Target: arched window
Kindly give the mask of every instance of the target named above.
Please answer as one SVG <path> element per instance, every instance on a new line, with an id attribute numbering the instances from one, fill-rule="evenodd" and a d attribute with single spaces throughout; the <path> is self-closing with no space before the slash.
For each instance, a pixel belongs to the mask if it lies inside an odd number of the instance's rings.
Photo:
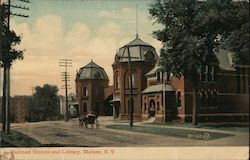
<path id="1" fill-rule="evenodd" d="M 119 89 L 120 87 L 120 81 L 119 74 L 117 72 L 115 75 L 115 89 Z"/>
<path id="2" fill-rule="evenodd" d="M 128 72 L 125 72 L 124 77 L 124 87 L 126 88 L 130 88 L 130 77 Z M 132 73 L 132 87 L 135 88 L 135 73 Z"/>
<path id="3" fill-rule="evenodd" d="M 84 97 L 88 96 L 88 90 L 86 86 L 85 87 L 84 85 L 83 89 L 82 93 L 83 91 L 83 95 Z"/>
<path id="4" fill-rule="evenodd" d="M 146 113 L 147 108 L 146 101 L 144 104 L 144 113 Z"/>
<path id="5" fill-rule="evenodd" d="M 181 92 L 179 90 L 177 93 L 177 106 L 180 107 L 181 105 Z"/>
<path id="6" fill-rule="evenodd" d="M 160 104 L 161 103 L 157 102 L 157 111 L 161 110 L 160 109 Z"/>
<path id="7" fill-rule="evenodd" d="M 152 98 L 150 101 L 149 112 L 150 117 L 151 116 L 155 116 L 155 102 Z"/>
<path id="8" fill-rule="evenodd" d="M 136 74 L 132 73 L 132 87 L 135 88 L 135 75 Z M 131 85 L 130 84 L 130 77 L 128 75 L 128 83 L 129 81 L 128 85 L 129 83 L 129 89 Z"/>

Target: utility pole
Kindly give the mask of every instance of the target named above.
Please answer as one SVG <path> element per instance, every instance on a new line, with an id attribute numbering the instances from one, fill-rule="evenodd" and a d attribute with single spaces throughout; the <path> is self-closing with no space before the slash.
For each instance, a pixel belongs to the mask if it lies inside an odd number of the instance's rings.
<path id="1" fill-rule="evenodd" d="M 133 88 L 132 79 L 131 64 L 131 59 L 130 54 L 129 47 L 127 48 L 128 50 L 128 69 L 129 73 L 130 89 L 130 98 L 129 96 L 130 102 L 130 126 L 133 127 L 133 114 L 134 110 L 133 95 Z"/>
<path id="2" fill-rule="evenodd" d="M 163 119 L 164 123 L 166 123 L 166 72 L 163 72 L 162 76 L 163 74 L 163 79 L 162 77 L 163 81 L 163 108 L 164 106 L 163 111 L 164 109 L 163 116 L 164 116 Z"/>
<path id="3" fill-rule="evenodd" d="M 2 107 L 3 126 L 3 130 L 6 134 L 10 133 L 10 125 L 9 118 L 10 112 L 9 108 L 10 102 L 10 66 L 9 62 L 3 62 L 4 69 L 3 92 L 3 103 Z M 24 10 L 29 10 L 29 8 L 22 6 L 13 5 L 11 4 L 11 0 L 8 0 L 8 4 L 3 4 L 3 12 L 7 9 L 7 22 L 6 33 L 8 33 L 10 30 L 10 15 L 15 16 L 28 18 L 30 16 L 23 14 L 19 14 L 11 12 L 11 8 L 14 8 Z M 12 43 L 8 44 L 7 48 L 2 48 L 4 52 L 9 53 L 10 53 L 11 48 L 11 44 Z M 19 0 L 20 2 L 29 3 L 31 2 L 28 0 Z M 6 34 L 7 35 L 8 37 L 8 34 Z M 2 25 L 2 22 L 1 23 Z M 4 31 L 4 28 L 3 29 Z"/>
<path id="4" fill-rule="evenodd" d="M 69 120 L 69 116 L 68 101 L 68 89 L 71 89 L 67 87 L 69 87 L 68 83 L 70 80 L 70 76 L 67 70 L 68 70 L 68 67 L 72 67 L 72 60 L 70 59 L 60 59 L 59 62 L 59 66 L 64 67 L 65 67 L 65 72 L 62 72 L 61 74 L 63 83 L 64 82 L 65 82 L 64 87 L 63 85 L 62 89 L 65 89 L 65 112 L 64 116 L 65 122 L 68 122 Z"/>

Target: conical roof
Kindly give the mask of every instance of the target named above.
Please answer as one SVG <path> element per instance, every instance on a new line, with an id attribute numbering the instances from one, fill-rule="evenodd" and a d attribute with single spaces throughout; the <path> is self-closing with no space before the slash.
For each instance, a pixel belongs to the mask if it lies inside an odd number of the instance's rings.
<path id="1" fill-rule="evenodd" d="M 122 47 L 129 46 L 146 46 L 153 47 L 151 45 L 147 43 L 142 40 L 137 36 L 136 39 L 135 39 L 124 46 Z"/>
<path id="2" fill-rule="evenodd" d="M 131 61 L 156 61 L 158 58 L 158 56 L 154 47 L 140 39 L 137 35 L 136 38 L 134 40 L 123 46 L 122 46 L 116 54 L 115 59 L 115 63 L 118 62 L 128 62 L 128 52 L 130 53 Z"/>
<path id="3" fill-rule="evenodd" d="M 109 80 L 109 79 L 104 69 L 95 63 L 91 60 L 91 62 L 85 66 L 81 68 L 80 69 L 78 73 L 77 74 L 77 79 L 96 79 Z"/>

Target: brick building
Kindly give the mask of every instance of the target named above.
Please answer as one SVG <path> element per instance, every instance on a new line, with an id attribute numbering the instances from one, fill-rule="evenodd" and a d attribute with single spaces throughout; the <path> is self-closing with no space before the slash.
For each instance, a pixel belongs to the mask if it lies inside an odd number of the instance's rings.
<path id="1" fill-rule="evenodd" d="M 81 68 L 76 77 L 76 85 L 77 99 L 79 103 L 79 113 L 88 112 L 92 110 L 102 115 L 114 115 L 115 118 L 124 119 L 129 119 L 130 111 L 130 96 L 129 67 L 128 57 L 130 53 L 131 60 L 130 65 L 132 76 L 133 95 L 134 119 L 139 120 L 147 120 L 152 119 L 159 122 L 190 122 L 192 119 L 194 97 L 193 88 L 197 88 L 196 98 L 198 118 L 198 122 L 228 121 L 232 122 L 249 121 L 249 76 L 250 66 L 234 66 L 232 62 L 232 54 L 225 51 L 221 51 L 206 59 L 207 64 L 201 67 L 198 79 L 195 83 L 192 76 L 187 74 L 180 78 L 175 77 L 171 74 L 163 75 L 158 64 L 158 56 L 154 47 L 146 43 L 137 36 L 134 40 L 127 44 L 121 47 L 115 55 L 115 59 L 112 65 L 113 69 L 113 86 L 108 86 L 109 80 L 103 68 L 97 65 L 92 61 L 87 65 Z"/>
<path id="2" fill-rule="evenodd" d="M 104 69 L 96 64 L 91 60 L 91 62 L 85 66 L 81 68 L 80 69 L 77 73 L 75 83 L 76 81 L 76 92 L 77 100 L 79 104 L 79 114 L 82 114 L 88 112 L 93 111 L 99 115 L 105 115 L 107 108 L 105 108 L 104 103 L 104 90 L 107 86 L 108 88 L 109 80 L 109 79 Z"/>
<path id="3" fill-rule="evenodd" d="M 10 122 L 13 123 L 18 123 L 25 122 L 27 121 L 28 113 L 29 115 L 28 110 L 30 99 L 32 97 L 26 96 L 13 96 L 15 97 L 11 97 L 10 102 L 10 110 L 9 108 L 10 116 Z M 2 98 L 1 96 L 0 101 L 1 105 L 0 110 L 0 114 L 2 114 Z M 0 115 L 0 121 L 2 121 L 2 115 Z"/>
<path id="4" fill-rule="evenodd" d="M 129 43 L 121 47 L 115 56 L 115 60 L 112 66 L 113 68 L 114 87 L 113 94 L 113 102 L 114 110 L 116 114 L 116 117 L 120 117 L 122 119 L 128 119 L 130 111 L 129 104 L 130 91 L 128 65 L 128 55 L 130 52 L 131 62 L 130 64 L 132 76 L 133 94 L 134 116 L 137 119 L 141 119 L 142 94 L 141 92 L 147 87 L 147 81 L 145 75 L 148 72 L 154 67 L 158 58 L 155 48 L 141 40 L 137 35 L 135 39 Z"/>
<path id="5" fill-rule="evenodd" d="M 179 79 L 170 75 L 163 78 L 163 75 L 158 66 L 157 66 L 147 74 L 147 81 L 148 87 L 143 92 L 143 97 L 142 116 L 144 120 L 154 117 L 156 121 L 162 122 L 167 121 L 177 121 L 188 122 L 192 120 L 193 99 L 194 97 L 193 91 L 194 83 L 197 88 L 197 103 L 198 107 L 197 111 L 198 115 L 198 120 L 203 122 L 220 121 L 249 121 L 249 66 L 239 66 L 233 67 L 232 61 L 232 54 L 222 51 L 212 57 L 208 58 L 206 65 L 201 68 L 199 79 L 195 84 L 191 75 L 186 75 Z M 165 78 L 166 79 L 165 88 L 163 84 Z M 164 94 L 164 89 L 165 91 L 165 97 Z"/>

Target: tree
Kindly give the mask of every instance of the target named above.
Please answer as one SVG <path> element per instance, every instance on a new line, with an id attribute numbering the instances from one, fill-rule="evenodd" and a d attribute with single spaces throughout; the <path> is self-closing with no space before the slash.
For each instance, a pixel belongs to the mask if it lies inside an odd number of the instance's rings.
<path id="1" fill-rule="evenodd" d="M 10 15 L 9 6 L 2 4 L 4 5 L 0 5 L 1 10 L 0 11 L 1 12 L 0 17 L 0 25 L 1 29 L 0 30 L 1 46 L 0 50 L 1 54 L 0 65 L 1 69 L 3 66 L 4 70 L 3 77 L 4 77 L 3 84 L 3 90 L 2 113 L 3 131 L 4 131 L 8 133 L 10 129 L 10 125 L 8 120 L 8 124 L 6 124 L 7 121 L 5 112 L 7 112 L 5 106 L 9 106 L 9 101 L 6 101 L 6 97 L 9 97 L 9 75 L 10 68 L 13 62 L 17 60 L 23 59 L 23 52 L 24 51 L 15 49 L 15 46 L 19 45 L 21 42 L 21 37 L 16 35 L 14 31 L 9 29 L 9 17 Z M 9 110 L 8 111 L 8 115 L 10 115 Z M 6 130 L 7 127 L 7 131 Z"/>
<path id="2" fill-rule="evenodd" d="M 250 65 L 249 54 L 249 43 L 250 45 L 249 39 L 250 35 L 249 30 L 249 2 L 237 2 L 239 3 L 234 3 L 235 10 L 231 10 L 231 13 L 228 14 L 234 15 L 235 19 L 233 23 L 234 24 L 227 36 L 224 36 L 222 47 L 227 49 L 235 53 L 233 57 L 233 61 L 235 65 Z M 236 13 L 233 11 L 237 11 Z"/>
<path id="3" fill-rule="evenodd" d="M 60 108 L 59 103 L 59 98 L 57 94 L 58 90 L 58 87 L 53 85 L 46 84 L 42 86 L 44 87 L 36 86 L 35 88 L 35 92 L 33 95 L 30 106 L 29 107 L 29 121 L 40 121 L 56 119 L 59 117 Z"/>
<path id="4" fill-rule="evenodd" d="M 237 31 L 238 25 L 246 21 L 245 14 L 239 14 L 242 6 L 249 2 L 234 2 L 231 0 L 208 0 L 204 1 L 190 0 L 156 0 L 149 5 L 149 13 L 151 14 L 151 18 L 163 26 L 163 29 L 154 32 L 154 36 L 159 40 L 165 42 L 163 47 L 160 52 L 160 64 L 165 72 L 172 73 L 176 76 L 179 77 L 187 75 L 192 75 L 193 81 L 194 102 L 193 111 L 193 124 L 197 124 L 196 117 L 196 93 L 197 87 L 195 83 L 197 82 L 200 68 L 207 63 L 207 58 L 214 57 L 214 49 L 221 44 L 223 40 L 228 39 L 228 45 L 233 36 L 234 38 L 233 31 Z"/>

